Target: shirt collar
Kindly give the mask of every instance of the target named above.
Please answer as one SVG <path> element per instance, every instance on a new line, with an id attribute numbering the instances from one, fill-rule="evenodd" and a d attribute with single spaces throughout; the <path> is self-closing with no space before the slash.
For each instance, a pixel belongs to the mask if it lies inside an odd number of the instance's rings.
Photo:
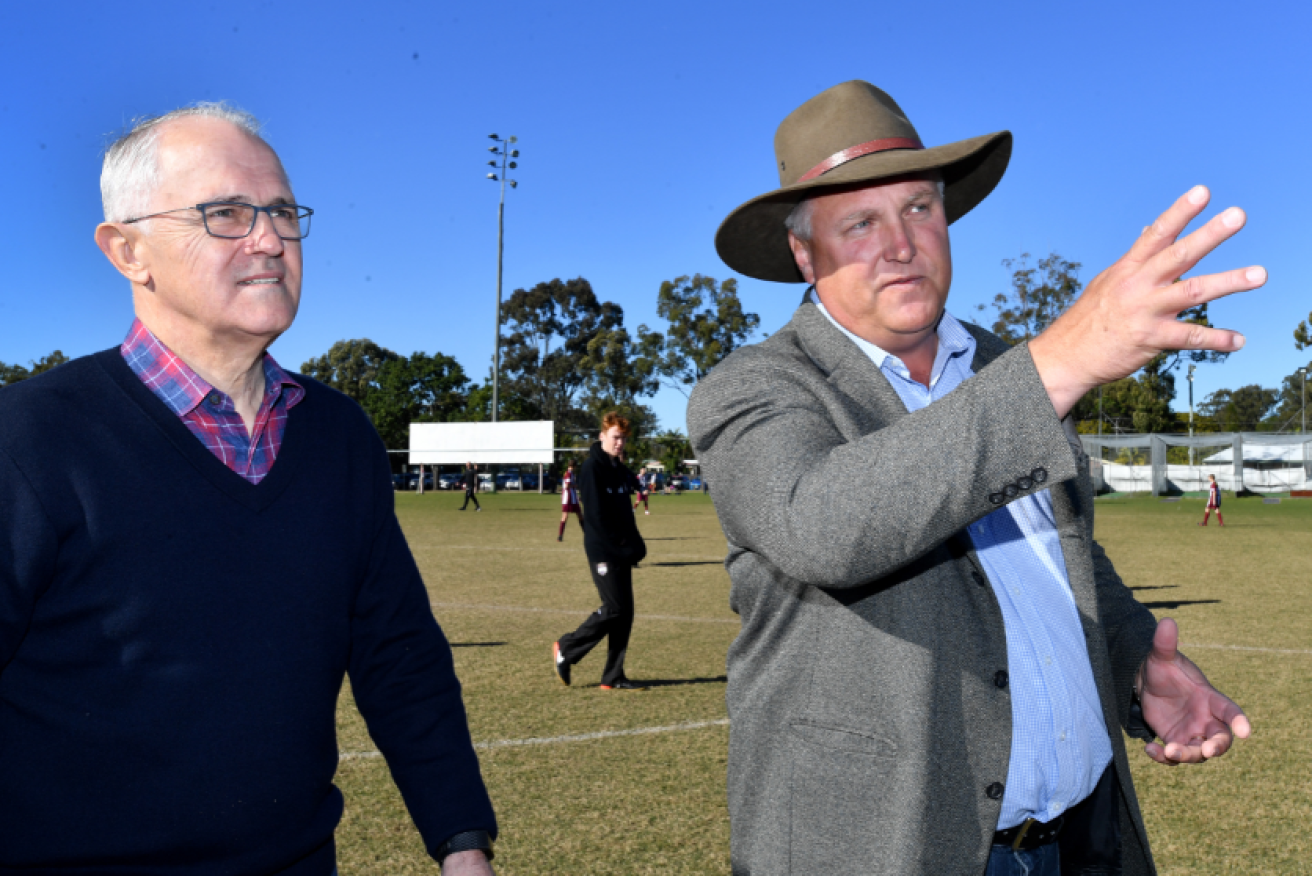
<path id="1" fill-rule="evenodd" d="M 945 310 L 936 329 L 938 345 L 931 375 L 931 388 L 941 375 L 949 360 L 964 355 L 968 355 L 967 364 L 973 357 L 976 345 L 975 340 L 958 320 Z M 840 324 L 825 308 L 813 286 L 807 291 L 806 300 L 814 304 L 827 319 L 865 353 L 878 368 L 890 370 L 910 381 L 910 372 L 900 358 L 884 350 L 877 345 L 856 335 Z"/>
<path id="2" fill-rule="evenodd" d="M 230 400 L 201 377 L 163 343 L 139 319 L 135 319 L 120 349 L 125 361 L 143 383 L 177 416 L 185 417 L 212 393 L 221 398 L 221 407 L 232 408 Z M 265 398 L 274 398 L 286 388 L 288 392 L 288 408 L 302 400 L 305 391 L 276 362 L 266 351 L 262 362 L 266 383 Z"/>

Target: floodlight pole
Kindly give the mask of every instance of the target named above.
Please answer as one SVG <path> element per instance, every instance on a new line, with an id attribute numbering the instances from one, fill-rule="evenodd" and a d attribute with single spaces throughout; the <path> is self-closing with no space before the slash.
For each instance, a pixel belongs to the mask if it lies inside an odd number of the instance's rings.
<path id="1" fill-rule="evenodd" d="M 1306 402 L 1307 398 L 1306 389 L 1306 385 L 1307 367 L 1300 368 L 1300 373 L 1302 377 L 1302 389 L 1301 393 L 1302 409 L 1302 418 L 1301 433 L 1306 433 Z"/>
<path id="2" fill-rule="evenodd" d="M 504 205 L 505 185 L 504 176 L 501 181 L 498 214 L 498 254 L 497 265 L 494 356 L 493 393 L 491 408 L 491 421 L 495 424 L 498 420 L 499 398 L 500 331 L 500 311 L 502 299 L 503 277 L 504 219 Z"/>
<path id="3" fill-rule="evenodd" d="M 503 140 L 494 133 L 489 136 L 499 145 L 488 150 L 500 158 L 499 168 L 500 174 L 488 173 L 486 178 L 500 182 L 500 197 L 498 213 L 498 247 L 493 378 L 493 394 L 491 406 L 491 422 L 498 422 L 499 394 L 500 334 L 503 275 L 504 215 L 505 192 L 507 181 L 513 189 L 517 186 L 517 182 L 506 178 L 506 167 L 513 169 L 517 167 L 517 163 L 508 159 L 519 157 L 519 152 L 508 147 L 517 142 L 517 136 L 511 136 Z M 498 163 L 495 159 L 487 163 L 497 169 Z"/>
<path id="4" fill-rule="evenodd" d="M 1190 407 L 1189 422 L 1189 435 L 1191 439 L 1194 437 L 1194 405 L 1193 388 L 1194 374 L 1196 366 L 1191 363 L 1188 368 L 1187 377 L 1189 385 L 1189 403 Z M 1189 450 L 1189 465 L 1193 468 L 1195 456 L 1194 448 L 1191 442 Z"/>

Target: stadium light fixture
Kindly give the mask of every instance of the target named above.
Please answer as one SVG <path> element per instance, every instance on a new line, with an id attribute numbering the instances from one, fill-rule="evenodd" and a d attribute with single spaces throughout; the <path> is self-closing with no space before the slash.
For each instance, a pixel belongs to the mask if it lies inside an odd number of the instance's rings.
<path id="1" fill-rule="evenodd" d="M 487 179 L 500 182 L 500 199 L 498 213 L 498 239 L 495 328 L 493 382 L 493 394 L 491 406 L 491 419 L 494 423 L 498 421 L 499 397 L 500 333 L 503 274 L 504 222 L 505 191 L 507 183 L 512 189 L 517 188 L 518 182 L 505 176 L 508 169 L 517 169 L 518 164 L 509 158 L 519 158 L 519 151 L 510 149 L 511 145 L 517 143 L 517 137 L 513 135 L 503 139 L 494 133 L 488 136 L 498 143 L 489 149 L 497 158 L 488 164 L 494 167 L 500 166 L 501 174 L 487 173 Z"/>

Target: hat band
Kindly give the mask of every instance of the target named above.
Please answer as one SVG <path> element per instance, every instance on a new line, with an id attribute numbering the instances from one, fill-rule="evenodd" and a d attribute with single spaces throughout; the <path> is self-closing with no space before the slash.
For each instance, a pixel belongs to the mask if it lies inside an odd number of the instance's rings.
<path id="1" fill-rule="evenodd" d="M 920 140 L 909 138 L 885 138 L 862 143 L 836 153 L 818 164 L 798 179 L 798 183 L 809 181 L 851 160 L 873 153 L 898 149 L 907 149 L 920 150 L 924 148 Z"/>

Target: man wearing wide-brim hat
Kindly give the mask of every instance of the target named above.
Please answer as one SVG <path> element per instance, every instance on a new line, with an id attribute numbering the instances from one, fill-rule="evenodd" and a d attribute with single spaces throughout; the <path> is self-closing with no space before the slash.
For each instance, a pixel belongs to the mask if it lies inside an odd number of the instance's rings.
<path id="1" fill-rule="evenodd" d="M 1132 784 L 1121 728 L 1146 740 L 1146 754 L 1161 763 L 1200 763 L 1251 732 L 1246 717 L 1179 652 L 1174 621 L 1157 622 L 1123 584 L 1093 537 L 1093 492 L 1085 458 L 1067 415 L 1086 391 L 1139 369 L 1162 349 L 1239 350 L 1238 333 L 1178 323 L 1181 310 L 1265 282 L 1261 267 L 1173 282 L 1244 224 L 1242 211 L 1229 209 L 1186 237 L 1176 240 L 1207 203 L 1207 190 L 1193 188 L 1147 229 L 1124 258 L 1098 276 L 1067 313 L 1034 340 L 1015 346 L 953 318 L 945 307 L 952 275 L 947 226 L 979 204 L 999 182 L 1010 158 L 1011 134 L 1002 132 L 928 149 L 893 98 L 866 82 L 836 85 L 803 105 L 783 121 L 774 140 L 780 187 L 733 210 L 717 233 L 717 249 L 731 268 L 758 279 L 812 284 L 792 320 L 764 343 L 736 351 L 699 384 L 689 404 L 689 430 L 730 545 L 728 565 L 743 629 L 729 652 L 728 702 L 732 724 L 728 781 L 734 875 L 1153 873 L 1150 849 Z"/>

